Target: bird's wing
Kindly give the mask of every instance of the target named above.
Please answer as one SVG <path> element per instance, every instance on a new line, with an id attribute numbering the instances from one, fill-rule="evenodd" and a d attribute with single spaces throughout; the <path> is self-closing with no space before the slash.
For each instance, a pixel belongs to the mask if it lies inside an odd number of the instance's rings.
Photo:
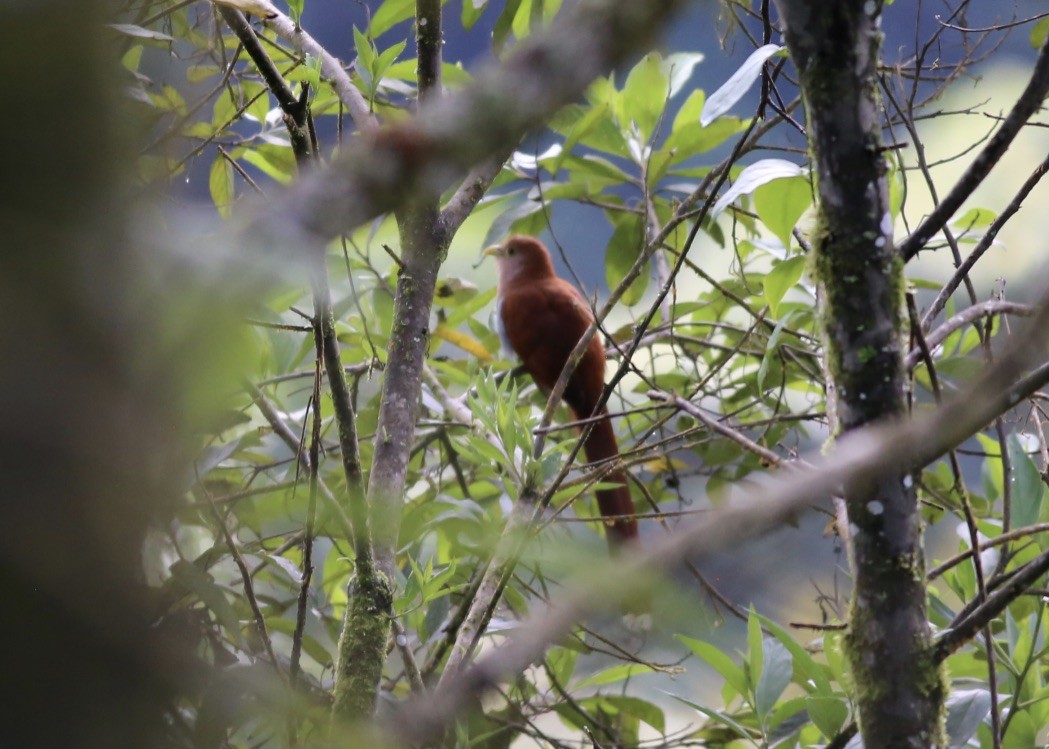
<path id="1" fill-rule="evenodd" d="M 534 283 L 522 284 L 505 291 L 500 308 L 502 327 L 511 348 L 520 358 L 541 388 L 548 389 L 552 387 L 571 352 L 593 319 L 591 310 L 577 290 L 570 284 L 560 279 L 552 279 Z"/>

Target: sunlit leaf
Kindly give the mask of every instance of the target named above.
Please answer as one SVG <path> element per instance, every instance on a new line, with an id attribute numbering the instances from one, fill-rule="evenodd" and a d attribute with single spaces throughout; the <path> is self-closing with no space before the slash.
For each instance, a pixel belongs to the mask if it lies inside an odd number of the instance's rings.
<path id="1" fill-rule="evenodd" d="M 1039 470 L 1029 454 L 1021 444 L 1016 434 L 1010 434 L 1006 442 L 1011 465 L 1012 511 L 1012 522 L 1015 527 L 1024 527 L 1038 521 L 1045 489 Z"/>
<path id="2" fill-rule="evenodd" d="M 368 29 L 368 35 L 373 39 L 377 38 L 394 26 L 399 23 L 413 17 L 415 13 L 415 0 L 384 0 L 372 16 Z M 360 48 L 357 53 L 360 54 Z"/>
<path id="3" fill-rule="evenodd" d="M 791 162 L 780 159 L 764 159 L 747 166 L 739 175 L 730 188 L 723 193 L 712 209 L 711 214 L 716 217 L 729 205 L 742 195 L 750 194 L 759 187 L 774 180 L 802 176 L 804 172 L 801 167 Z"/>
<path id="4" fill-rule="evenodd" d="M 763 66 L 768 59 L 785 48 L 778 45 L 768 44 L 756 49 L 728 80 L 708 98 L 700 119 L 702 125 L 707 126 L 718 117 L 725 113 L 744 96 L 759 76 Z"/>
<path id="5" fill-rule="evenodd" d="M 234 170 L 227 159 L 220 155 L 213 160 L 209 175 L 209 189 L 212 200 L 219 212 L 225 219 L 231 215 L 231 208 L 234 198 Z"/>
<path id="6" fill-rule="evenodd" d="M 669 80 L 663 69 L 663 58 L 657 53 L 650 53 L 644 57 L 631 69 L 624 86 L 621 99 L 622 115 L 621 127 L 633 122 L 637 125 L 642 139 L 647 140 L 652 133 L 669 96 Z"/>
<path id="7" fill-rule="evenodd" d="M 790 248 L 792 231 L 802 215 L 812 205 L 812 188 L 807 178 L 799 176 L 773 180 L 757 187 L 753 195 L 755 209 L 762 222 L 778 237 L 785 248 Z"/>
<path id="8" fill-rule="evenodd" d="M 109 24 L 109 27 L 125 35 L 137 38 L 155 41 L 174 42 L 175 40 L 172 36 L 156 31 L 132 24 Z"/>
<path id="9" fill-rule="evenodd" d="M 799 282 L 804 272 L 807 260 L 805 256 L 798 256 L 776 263 L 775 267 L 764 277 L 764 296 L 774 317 L 778 316 L 780 305 L 786 293 Z"/>

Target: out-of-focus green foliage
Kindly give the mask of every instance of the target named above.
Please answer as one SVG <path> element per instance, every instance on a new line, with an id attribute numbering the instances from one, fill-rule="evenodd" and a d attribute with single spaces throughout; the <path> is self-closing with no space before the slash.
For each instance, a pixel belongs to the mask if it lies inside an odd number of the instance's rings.
<path id="1" fill-rule="evenodd" d="M 817 310 L 818 293 L 805 269 L 812 232 L 812 175 L 788 130 L 801 111 L 791 85 L 778 81 L 785 97 L 757 123 L 739 102 L 757 81 L 761 64 L 746 65 L 714 111 L 706 91 L 722 83 L 700 78 L 702 53 L 652 51 L 623 73 L 602 78 L 550 120 L 537 149 L 515 152 L 478 208 L 489 223 L 485 244 L 511 233 L 543 234 L 561 211 L 603 224 L 610 237 L 602 255 L 575 262 L 616 290 L 656 236 L 660 245 L 604 323 L 617 385 L 610 404 L 648 544 L 686 517 L 731 500 L 732 486 L 770 468 L 766 455 L 704 427 L 688 413 L 651 406 L 651 389 L 681 395 L 785 462 L 828 436 Z M 325 496 L 342 497 L 345 489 L 331 402 L 320 383 L 321 486 L 305 608 L 299 604 L 310 489 L 296 451 L 310 447 L 316 362 L 308 285 L 272 285 L 245 320 L 244 362 L 253 390 L 227 391 L 211 429 L 202 435 L 190 484 L 170 521 L 153 529 L 144 552 L 147 576 L 156 593 L 156 621 L 191 629 L 212 676 L 172 706 L 172 732 L 183 745 L 266 747 L 322 737 L 332 682 L 332 667 L 354 564 L 352 547 Z M 640 741 L 717 746 L 817 746 L 828 742 L 854 718 L 838 629 L 796 630 L 739 606 L 747 637 L 737 650 L 687 618 L 703 607 L 725 610 L 692 580 L 656 591 L 657 648 L 641 648 L 628 632 L 578 628 L 453 734 L 460 746 L 506 746 L 507 733 L 550 745 L 592 736 L 596 746 L 636 746 Z M 513 379 L 489 322 L 494 294 L 490 275 L 467 283 L 450 272 L 439 287 L 428 366 L 441 387 L 425 384 L 403 511 L 394 606 L 400 628 L 383 683 L 384 700 L 400 700 L 413 689 L 405 654 L 411 652 L 428 686 L 439 676 L 449 632 L 498 540 L 509 508 L 530 480 L 544 488 L 555 478 L 575 437 L 572 430 L 553 431 L 541 459 L 533 459 L 534 429 L 545 402 L 526 379 Z M 155 121 L 153 137 L 136 164 L 142 185 L 169 184 L 206 169 L 210 199 L 224 218 L 242 210 L 246 199 L 294 182 L 298 172 L 280 113 L 260 77 L 206 2 L 175 8 L 143 28 L 151 4 L 134 2 L 122 27 L 129 94 Z M 397 243 L 388 216 L 333 243 L 328 251 L 339 343 L 354 395 L 363 467 L 372 463 L 380 383 L 389 345 L 396 269 L 383 245 Z M 1012 529 L 1049 521 L 1038 444 L 981 436 L 983 485 L 937 461 L 916 477 L 930 522 L 959 522 L 968 501 L 987 542 L 1004 532 L 1002 500 L 1009 489 Z M 497 643 L 549 595 L 583 554 L 606 554 L 588 484 L 600 479 L 591 472 L 575 472 L 554 494 L 551 518 L 513 576 L 485 640 Z M 1019 599 L 992 628 L 1001 708 L 1007 708 L 1003 747 L 1029 747 L 1049 723 L 1043 600 L 1035 596 Z M 415 99 L 411 1 L 370 2 L 370 24 L 348 31 L 344 49 L 356 50 L 352 78 L 383 121 L 402 119 Z M 948 724 L 953 746 L 990 746 L 986 650 L 979 644 L 961 648 L 947 661 L 954 687 Z M 317 64 L 260 25 L 267 49 L 293 87 L 309 81 L 323 159 L 331 158 L 353 129 Z M 488 18 L 497 52 L 557 19 L 561 2 L 464 0 L 446 7 L 447 21 L 470 29 Z M 956 387 L 982 367 L 980 331 L 961 325 L 933 351 L 939 387 Z M 930 587 L 933 623 L 942 629 L 978 594 L 972 563 L 962 561 Z M 997 215 L 991 208 L 974 208 L 954 223 L 963 241 L 977 240 Z M 1014 545 L 999 571 L 1014 569 L 1049 541 L 1036 534 Z M 921 363 L 914 370 L 915 410 L 932 401 L 930 371 Z M 900 195 L 906 174 L 896 164 L 889 176 L 895 213 L 907 214 Z M 445 407 L 455 397 L 472 412 L 476 425 L 459 424 Z M 445 63 L 444 86 L 467 85 L 470 71 Z M 711 675 L 719 692 L 677 676 L 683 668 Z M 290 700 L 285 679 L 300 668 L 301 687 Z M 663 304 L 655 297 L 686 252 Z M 845 615 L 839 599 L 823 610 L 831 621 Z M 767 74 L 778 67 L 774 49 L 762 52 Z M 636 342 L 639 351 L 625 368 L 621 353 Z M 310 4 L 296 3 L 306 29 Z M 736 162 L 724 159 L 744 136 Z M 722 168 L 730 185 L 716 193 Z"/>

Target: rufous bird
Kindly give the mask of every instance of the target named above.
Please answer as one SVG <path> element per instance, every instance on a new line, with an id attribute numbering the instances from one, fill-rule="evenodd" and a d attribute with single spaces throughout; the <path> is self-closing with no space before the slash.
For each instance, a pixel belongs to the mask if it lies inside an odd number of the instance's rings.
<path id="1" fill-rule="evenodd" d="M 556 275 L 549 251 L 539 240 L 527 236 L 512 236 L 503 243 L 484 250 L 483 256 L 495 256 L 498 265 L 497 314 L 499 332 L 504 345 L 517 355 L 542 392 L 548 393 L 553 389 L 571 353 L 594 319 L 590 306 L 575 287 Z M 577 421 L 596 416 L 606 416 L 595 422 L 583 447 L 590 463 L 619 458 L 619 452 L 614 430 L 605 407 L 593 413 L 604 391 L 605 355 L 599 335 L 591 339 L 564 392 L 564 399 Z M 618 469 L 602 480 L 617 487 L 597 490 L 598 507 L 606 522 L 606 533 L 612 553 L 638 539 L 637 522 L 631 517 L 634 508 L 624 472 Z"/>

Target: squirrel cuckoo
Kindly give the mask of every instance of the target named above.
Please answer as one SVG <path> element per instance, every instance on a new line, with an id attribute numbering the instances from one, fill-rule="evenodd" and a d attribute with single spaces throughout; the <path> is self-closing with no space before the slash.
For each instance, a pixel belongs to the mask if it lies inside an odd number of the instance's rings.
<path id="1" fill-rule="evenodd" d="M 502 244 L 487 248 L 483 254 L 495 256 L 498 268 L 498 308 L 499 331 L 504 344 L 515 352 L 542 391 L 548 393 L 553 389 L 572 351 L 594 319 L 590 307 L 576 288 L 556 275 L 549 252 L 540 241 L 528 236 L 512 236 Z M 607 415 L 606 407 L 594 413 L 604 389 L 605 353 L 598 336 L 593 336 L 568 383 L 563 396 L 576 419 Z M 623 470 L 617 470 L 604 480 L 619 486 L 597 491 L 598 506 L 605 520 L 609 547 L 614 553 L 624 544 L 636 542 L 638 535 L 637 522 L 632 518 L 609 519 L 634 513 L 634 508 Z M 617 458 L 619 451 L 611 421 L 606 417 L 594 422 L 584 446 L 586 457 L 591 463 Z"/>

